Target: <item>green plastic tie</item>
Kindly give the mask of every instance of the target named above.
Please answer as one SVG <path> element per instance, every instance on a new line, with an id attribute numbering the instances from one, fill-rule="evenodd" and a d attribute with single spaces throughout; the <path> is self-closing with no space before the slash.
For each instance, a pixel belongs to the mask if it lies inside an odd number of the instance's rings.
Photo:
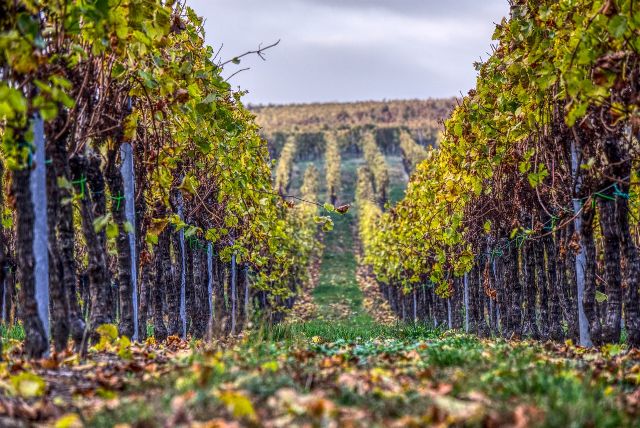
<path id="1" fill-rule="evenodd" d="M 207 247 L 206 246 L 206 245 L 201 242 L 197 237 L 193 237 L 193 241 L 194 248 L 192 249 L 201 250 Z"/>
<path id="2" fill-rule="evenodd" d="M 192 250 L 197 248 L 197 246 L 199 243 L 197 237 L 196 237 L 192 235 L 187 238 L 189 243 L 189 245 Z"/>
<path id="3" fill-rule="evenodd" d="M 125 199 L 125 197 L 119 192 L 118 196 L 114 197 L 115 196 L 111 196 L 111 199 L 115 201 L 117 201 L 116 210 L 119 210 L 121 205 L 121 201 Z"/>
<path id="4" fill-rule="evenodd" d="M 601 198 L 607 200 L 614 201 L 615 199 L 615 197 L 604 194 L 600 192 L 598 192 L 593 195 Z"/>
<path id="5" fill-rule="evenodd" d="M 613 195 L 616 196 L 620 197 L 624 199 L 630 199 L 630 197 L 629 193 L 626 193 L 621 191 L 616 183 L 613 188 L 614 188 L 614 192 Z"/>
<path id="6" fill-rule="evenodd" d="M 552 215 L 550 221 L 551 225 L 546 225 L 543 230 L 547 230 L 551 231 L 555 230 L 556 225 L 557 223 L 558 217 Z M 547 223 L 549 223 L 548 221 Z"/>
<path id="7" fill-rule="evenodd" d="M 86 182 L 87 180 L 85 175 L 82 175 L 80 179 L 71 182 L 72 184 L 79 185 L 81 190 L 80 193 L 80 198 L 83 199 L 84 199 L 85 195 L 85 190 Z"/>
<path id="8" fill-rule="evenodd" d="M 498 257 L 502 257 L 503 256 L 503 252 L 501 248 L 494 248 L 491 252 L 490 257 L 491 255 L 491 260 L 492 260 Z"/>

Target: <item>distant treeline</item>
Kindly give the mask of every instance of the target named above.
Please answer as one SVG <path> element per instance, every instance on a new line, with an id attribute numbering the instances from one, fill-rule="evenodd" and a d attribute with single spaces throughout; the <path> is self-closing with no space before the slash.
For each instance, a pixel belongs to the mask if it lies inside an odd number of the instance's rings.
<path id="1" fill-rule="evenodd" d="M 340 150 L 346 154 L 360 155 L 357 142 L 363 133 L 371 131 L 375 133 L 377 143 L 386 154 L 400 154 L 399 137 L 401 131 L 409 131 L 418 143 L 425 146 L 435 144 L 441 128 L 439 122 L 450 114 L 456 103 L 455 98 L 441 99 L 389 101 L 374 101 L 347 103 L 326 103 L 255 106 L 250 106 L 250 110 L 257 115 L 257 121 L 262 127 L 263 136 L 269 141 L 269 149 L 273 158 L 277 158 L 288 135 L 295 134 L 298 144 L 297 159 L 301 160 L 317 158 L 324 153 L 325 145 L 323 135 L 325 131 L 342 131 L 345 138 L 340 139 Z"/>

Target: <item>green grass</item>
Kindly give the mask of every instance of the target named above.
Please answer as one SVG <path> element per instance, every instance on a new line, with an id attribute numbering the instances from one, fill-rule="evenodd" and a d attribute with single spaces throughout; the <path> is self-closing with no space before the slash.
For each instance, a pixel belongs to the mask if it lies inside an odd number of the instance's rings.
<path id="1" fill-rule="evenodd" d="M 361 343 L 378 339 L 420 340 L 431 339 L 438 336 L 438 331 L 434 330 L 430 325 L 397 323 L 392 325 L 386 325 L 375 322 L 368 315 L 361 318 L 355 316 L 350 319 L 330 322 L 322 320 L 313 320 L 308 322 L 274 326 L 270 336 L 272 340 L 277 341 L 295 342 L 299 340 L 306 340 L 316 337 L 323 342 L 330 342 L 343 341 L 351 343 Z"/>
<path id="2" fill-rule="evenodd" d="M 357 169 L 366 164 L 362 158 L 351 158 L 349 159 L 343 159 L 341 165 L 341 186 L 339 198 L 340 202 L 345 203 L 354 201 L 354 197 L 357 177 Z"/>
<path id="3" fill-rule="evenodd" d="M 321 264 L 319 281 L 313 292 L 314 301 L 318 305 L 320 315 L 326 319 L 333 319 L 341 317 L 336 313 L 336 309 L 347 307 L 352 317 L 362 317 L 362 306 L 363 296 L 357 282 L 355 274 L 357 263 L 353 249 L 353 237 L 351 227 L 353 219 L 353 214 L 349 213 L 345 215 L 333 215 L 334 225 L 334 231 L 325 235 L 325 247 Z"/>
<path id="4" fill-rule="evenodd" d="M 141 401 L 125 402 L 115 410 L 100 412 L 91 420 L 91 426 L 98 428 L 110 428 L 117 424 L 130 424 L 136 426 L 149 426 L 151 427 L 160 426 L 160 421 L 154 414 L 153 408 L 146 403 Z"/>
<path id="5" fill-rule="evenodd" d="M 356 215 L 353 210 L 345 215 L 332 215 L 335 230 L 325 235 L 325 248 L 321 262 L 319 282 L 313 292 L 314 300 L 319 310 L 319 319 L 291 326 L 277 326 L 274 330 L 274 338 L 290 338 L 296 335 L 307 337 L 319 336 L 328 340 L 353 340 L 357 338 L 370 339 L 381 337 L 387 338 L 401 335 L 401 331 L 414 327 L 389 327 L 375 322 L 363 307 L 363 295 L 356 278 L 357 261 L 355 256 L 354 239 L 354 230 L 356 223 Z M 353 201 L 358 167 L 363 165 L 363 159 L 344 159 L 341 166 L 341 178 L 342 184 L 340 201 Z M 391 201 L 397 201 L 404 193 L 406 178 L 400 157 L 387 157 L 390 174 Z"/>
<path id="6" fill-rule="evenodd" d="M 8 326 L 4 324 L 0 324 L 0 338 L 3 342 L 7 340 L 17 340 L 21 341 L 25 339 L 25 334 L 24 329 L 21 323 L 18 323 L 11 326 Z"/>
<path id="7" fill-rule="evenodd" d="M 389 193 L 388 197 L 390 205 L 394 205 L 404 197 L 407 184 L 407 178 L 402 161 L 402 158 L 398 156 L 387 156 L 385 159 L 387 163 L 389 171 Z"/>
<path id="8" fill-rule="evenodd" d="M 313 292 L 313 298 L 319 310 L 320 319 L 331 322 L 341 319 L 350 319 L 349 323 L 354 326 L 370 324 L 372 321 L 364 311 L 362 306 L 363 296 L 357 282 L 356 275 L 357 262 L 355 257 L 353 231 L 355 220 L 354 213 L 350 211 L 346 215 L 332 214 L 334 228 L 332 232 L 325 234 L 325 247 L 321 261 L 319 282 Z M 352 201 L 354 192 L 356 171 L 362 160 L 343 160 L 341 167 L 342 192 L 341 201 Z M 317 321 L 314 325 L 318 325 Z"/>

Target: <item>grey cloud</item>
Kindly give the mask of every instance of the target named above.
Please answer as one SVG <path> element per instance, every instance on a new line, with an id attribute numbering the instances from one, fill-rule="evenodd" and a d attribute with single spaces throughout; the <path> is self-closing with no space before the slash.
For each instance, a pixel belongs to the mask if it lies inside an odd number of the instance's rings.
<path id="1" fill-rule="evenodd" d="M 207 42 L 218 48 L 224 42 L 222 57 L 227 58 L 257 47 L 260 42 L 268 43 L 281 38 L 281 45 L 267 52 L 268 61 L 264 62 L 255 56 L 244 59 L 239 67 L 252 68 L 233 77 L 231 83 L 249 91 L 245 100 L 254 103 L 269 103 L 410 98 L 451 96 L 466 92 L 474 84 L 475 74 L 472 63 L 489 51 L 494 22 L 498 22 L 508 10 L 507 0 L 452 0 L 448 1 L 382 0 L 245 0 L 223 1 L 192 0 L 187 3 L 206 19 Z M 233 73 L 238 68 L 227 68 L 225 75 Z"/>
<path id="2" fill-rule="evenodd" d="M 493 1 L 471 0 L 452 0 L 448 1 L 434 0 L 297 0 L 298 2 L 318 4 L 338 8 L 352 8 L 357 9 L 378 8 L 388 10 L 397 13 L 425 15 L 436 17 L 454 17 L 474 11 L 481 14 L 499 12 L 503 10 L 507 0 L 497 2 Z"/>
<path id="3" fill-rule="evenodd" d="M 270 101 L 276 103 L 291 101 L 336 101 L 393 98 L 425 98 L 431 96 L 449 96 L 445 91 L 435 91 L 429 88 L 427 82 L 442 81 L 447 77 L 425 67 L 417 67 L 396 56 L 392 58 L 382 57 L 377 50 L 345 48 L 333 49 L 321 48 L 317 49 L 314 56 L 306 57 L 304 49 L 294 48 L 289 52 L 289 64 L 287 70 L 272 77 L 255 75 L 254 83 L 256 88 L 268 85 L 273 95 Z M 366 64 L 366 70 L 362 70 L 362 64 Z M 415 82 L 407 86 L 406 81 Z M 302 99 L 299 94 L 304 94 Z"/>

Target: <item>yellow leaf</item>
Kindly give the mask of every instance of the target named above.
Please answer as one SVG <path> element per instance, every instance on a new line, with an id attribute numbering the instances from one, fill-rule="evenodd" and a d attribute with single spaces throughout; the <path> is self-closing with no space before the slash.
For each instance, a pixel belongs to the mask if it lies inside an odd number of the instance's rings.
<path id="1" fill-rule="evenodd" d="M 108 339 L 110 342 L 115 341 L 118 337 L 118 332 L 117 327 L 113 324 L 103 324 L 98 327 L 97 326 L 96 332 L 101 336 L 99 337 L 104 337 Z"/>
<path id="2" fill-rule="evenodd" d="M 11 376 L 10 381 L 16 394 L 25 398 L 30 398 L 42 396 L 45 392 L 46 384 L 45 380 L 33 373 L 27 372 L 23 372 L 15 376 Z"/>
<path id="3" fill-rule="evenodd" d="M 69 413 L 64 415 L 57 420 L 54 425 L 55 428 L 79 428 L 83 427 L 82 421 L 78 415 L 74 413 Z"/>
<path id="4" fill-rule="evenodd" d="M 270 361 L 262 364 L 261 367 L 263 370 L 275 372 L 278 370 L 279 366 L 277 361 Z"/>
<path id="5" fill-rule="evenodd" d="M 219 398 L 227 407 L 234 417 L 239 418 L 244 418 L 255 419 L 255 412 L 252 403 L 246 396 L 241 393 L 232 391 L 227 391 L 219 393 Z"/>
<path id="6" fill-rule="evenodd" d="M 125 118 L 124 132 L 124 136 L 126 140 L 130 141 L 136 139 L 137 128 L 139 117 L 139 112 L 135 111 Z"/>
<path id="7" fill-rule="evenodd" d="M 129 338 L 125 336 L 121 336 L 118 340 L 118 356 L 124 360 L 129 360 L 133 358 L 133 355 L 130 349 L 131 345 L 131 342 Z"/>
<path id="8" fill-rule="evenodd" d="M 119 343 L 118 343 L 121 348 L 127 348 L 131 346 L 131 342 L 129 338 L 125 336 L 121 336 L 119 340 Z"/>
<path id="9" fill-rule="evenodd" d="M 198 181 L 195 177 L 188 175 L 184 177 L 179 189 L 183 190 L 191 194 L 196 194 L 197 192 L 197 188 L 199 185 Z"/>

